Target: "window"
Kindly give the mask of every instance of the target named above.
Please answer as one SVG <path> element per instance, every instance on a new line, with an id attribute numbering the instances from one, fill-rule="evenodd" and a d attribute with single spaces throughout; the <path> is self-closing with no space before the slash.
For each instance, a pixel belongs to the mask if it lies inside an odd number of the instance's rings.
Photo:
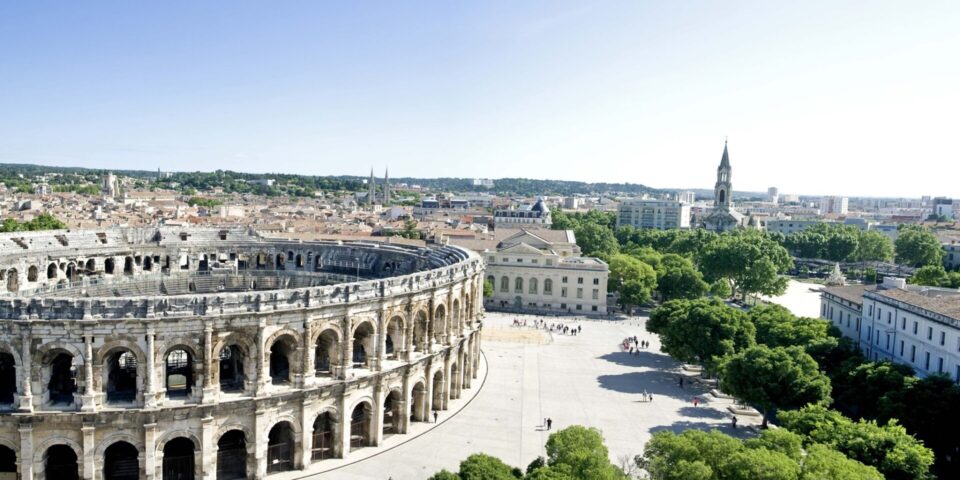
<path id="1" fill-rule="evenodd" d="M 821 315 L 822 317 L 826 317 L 826 305 L 824 302 L 821 307 Z"/>
<path id="2" fill-rule="evenodd" d="M 592 289 L 592 299 L 594 300 L 598 300 L 599 296 L 599 290 L 597 289 Z"/>
<path id="3" fill-rule="evenodd" d="M 911 345 L 911 352 L 910 361 L 911 363 L 915 362 L 916 347 L 915 345 Z"/>
<path id="4" fill-rule="evenodd" d="M 915 321 L 913 323 L 913 334 L 916 335 L 918 334 L 918 323 L 919 322 Z"/>
<path id="5" fill-rule="evenodd" d="M 566 298 L 567 296 L 567 287 L 561 287 L 561 296 L 562 298 Z"/>
<path id="6" fill-rule="evenodd" d="M 904 353 L 904 341 L 902 340 L 900 341 L 899 356 L 902 357 L 903 357 Z"/>
<path id="7" fill-rule="evenodd" d="M 543 291 L 544 295 L 552 295 L 552 279 L 548 279 L 550 278 L 544 280 L 544 282 Z"/>
<path id="8" fill-rule="evenodd" d="M 904 332 L 906 329 L 906 317 L 903 317 L 901 324 L 901 328 Z"/>
<path id="9" fill-rule="evenodd" d="M 506 257 L 503 257 L 502 260 L 503 262 L 507 262 L 510 260 Z"/>
<path id="10" fill-rule="evenodd" d="M 593 285 L 599 285 L 599 278 L 594 278 L 593 281 Z"/>
<path id="11" fill-rule="evenodd" d="M 955 382 L 958 383 L 960 383 L 960 365 L 957 365 L 956 370 Z"/>
<path id="12" fill-rule="evenodd" d="M 892 317 L 891 312 L 888 312 L 887 317 L 888 324 L 891 324 L 892 322 Z"/>
<path id="13" fill-rule="evenodd" d="M 531 278 L 529 281 L 528 293 L 533 294 L 537 294 L 538 292 L 538 282 L 536 278 Z"/>
<path id="14" fill-rule="evenodd" d="M 562 283 L 567 283 L 568 281 L 568 277 L 564 276 L 562 278 Z"/>
<path id="15" fill-rule="evenodd" d="M 861 319 L 858 317 L 856 320 L 856 331 L 859 332 L 860 332 L 861 323 Z"/>
<path id="16" fill-rule="evenodd" d="M 538 264 L 538 259 L 531 259 L 531 263 L 534 264 Z"/>
<path id="17" fill-rule="evenodd" d="M 943 371 L 944 361 L 943 357 L 938 357 L 938 366 L 937 371 L 938 373 L 942 373 Z"/>
<path id="18" fill-rule="evenodd" d="M 578 279 L 577 283 L 579 284 L 583 284 L 583 277 L 578 277 Z"/>
<path id="19" fill-rule="evenodd" d="M 566 310 L 567 308 L 567 304 L 563 303 L 560 305 L 560 309 L 562 310 Z"/>
<path id="20" fill-rule="evenodd" d="M 877 311 L 877 319 L 878 319 L 882 318 L 882 313 L 880 308 L 878 306 Z"/>
<path id="21" fill-rule="evenodd" d="M 546 261 L 546 265 L 548 266 L 552 266 L 553 264 L 553 260 L 551 259 L 547 259 Z"/>
<path id="22" fill-rule="evenodd" d="M 514 293 L 523 293 L 523 279 L 520 277 L 516 277 L 515 280 L 514 289 Z"/>
<path id="23" fill-rule="evenodd" d="M 508 277 L 505 276 L 501 278 L 501 292 L 508 292 L 509 290 L 509 281 Z"/>
<path id="24" fill-rule="evenodd" d="M 496 261 L 494 256 L 490 256 L 492 257 L 488 257 L 488 262 L 491 263 L 495 263 L 495 261 Z"/>
<path id="25" fill-rule="evenodd" d="M 868 316 L 872 316 L 873 314 L 873 304 L 870 304 L 869 307 L 868 312 Z"/>
<path id="26" fill-rule="evenodd" d="M 581 288 L 577 288 L 577 297 L 578 299 L 583 298 L 583 289 Z"/>
<path id="27" fill-rule="evenodd" d="M 582 310 L 582 305 L 578 304 L 577 306 L 576 304 L 576 310 Z"/>
<path id="28" fill-rule="evenodd" d="M 516 261 L 518 263 L 523 263 L 523 259 L 521 258 L 517 258 Z"/>
<path id="29" fill-rule="evenodd" d="M 924 370 L 929 370 L 930 364 L 930 354 L 929 352 L 925 352 L 925 359 L 924 366 Z"/>
<path id="30" fill-rule="evenodd" d="M 591 307 L 591 310 L 595 312 L 598 311 L 598 307 L 595 305 Z"/>
<path id="31" fill-rule="evenodd" d="M 946 336 L 945 331 L 941 331 L 940 336 L 940 345 L 943 346 L 945 345 Z"/>
<path id="32" fill-rule="evenodd" d="M 928 327 L 927 338 L 928 340 L 932 340 L 933 336 L 933 331 L 932 327 Z"/>

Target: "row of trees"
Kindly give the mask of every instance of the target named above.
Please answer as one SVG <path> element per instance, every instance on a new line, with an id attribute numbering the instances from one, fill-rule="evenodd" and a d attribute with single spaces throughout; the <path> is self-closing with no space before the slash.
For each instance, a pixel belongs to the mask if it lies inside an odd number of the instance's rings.
<path id="1" fill-rule="evenodd" d="M 65 223 L 48 213 L 44 213 L 31 220 L 22 222 L 12 218 L 4 219 L 0 226 L 0 232 L 34 231 L 43 230 L 65 229 L 67 227 Z"/>
<path id="2" fill-rule="evenodd" d="M 927 477 L 936 455 L 936 471 L 943 477 L 956 476 L 958 448 L 952 436 L 954 429 L 943 427 L 960 425 L 960 416 L 954 407 L 960 398 L 960 390 L 948 378 L 936 376 L 919 380 L 907 366 L 867 361 L 849 339 L 845 338 L 826 320 L 793 316 L 786 308 L 774 305 L 757 306 L 745 313 L 713 299 L 668 301 L 652 312 L 646 329 L 661 336 L 662 350 L 681 361 L 700 363 L 710 372 L 718 373 L 722 390 L 760 409 L 766 419 L 775 413 L 784 427 L 804 437 L 805 444 L 822 444 L 831 446 L 845 455 L 874 467 L 888 478 L 918 479 Z M 934 451 L 927 448 L 906 432 L 912 432 Z"/>
<path id="3" fill-rule="evenodd" d="M 566 214 L 558 211 L 553 218 L 554 229 L 573 229 L 583 254 L 601 257 L 610 265 L 609 289 L 619 294 L 621 305 L 637 305 L 649 302 L 656 291 L 662 300 L 681 298 L 698 298 L 708 292 L 724 298 L 734 294 L 748 295 L 752 294 L 779 295 L 785 290 L 787 281 L 782 275 L 793 266 L 789 253 L 771 235 L 755 230 L 741 230 L 720 234 L 703 230 L 641 230 L 628 226 L 617 228 L 615 214 L 592 211 L 586 213 Z"/>
<path id="4" fill-rule="evenodd" d="M 610 463 L 608 450 L 598 429 L 575 425 L 558 431 L 550 435 L 545 446 L 547 458 L 539 457 L 527 466 L 526 471 L 508 465 L 498 458 L 483 454 L 472 454 L 460 463 L 458 473 L 442 470 L 431 476 L 428 480 L 515 480 L 519 479 L 532 480 L 625 480 L 629 477 L 622 469 Z"/>
<path id="5" fill-rule="evenodd" d="M 892 261 L 894 252 L 893 243 L 884 233 L 873 230 L 862 230 L 854 226 L 835 223 L 820 223 L 803 231 L 787 235 L 783 239 L 784 246 L 797 257 L 806 258 L 815 258 L 841 262 L 846 261 Z"/>

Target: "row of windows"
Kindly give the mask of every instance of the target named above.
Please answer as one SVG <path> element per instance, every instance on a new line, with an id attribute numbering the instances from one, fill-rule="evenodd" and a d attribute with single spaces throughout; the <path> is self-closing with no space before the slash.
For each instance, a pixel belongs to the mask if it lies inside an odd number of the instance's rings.
<path id="1" fill-rule="evenodd" d="M 520 294 L 524 293 L 524 280 L 520 277 L 515 277 L 513 292 Z M 530 278 L 528 284 L 528 289 L 526 293 L 533 294 L 538 294 L 538 282 L 536 278 Z M 552 279 L 544 279 L 543 292 L 544 295 L 553 295 L 553 283 Z M 510 279 L 503 275 L 500 282 L 500 291 L 504 293 L 510 292 Z M 592 289 L 591 298 L 595 300 L 599 299 L 599 289 Z M 584 292 L 584 288 L 576 288 L 576 298 L 583 298 Z M 561 287 L 560 296 L 565 299 L 568 295 L 568 291 L 567 287 Z M 488 277 L 489 281 L 493 282 L 493 277 Z"/>

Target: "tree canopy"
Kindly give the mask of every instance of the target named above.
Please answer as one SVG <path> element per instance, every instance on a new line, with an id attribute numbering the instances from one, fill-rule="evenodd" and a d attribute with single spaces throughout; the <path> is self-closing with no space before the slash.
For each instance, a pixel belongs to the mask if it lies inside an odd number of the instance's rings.
<path id="1" fill-rule="evenodd" d="M 714 368 L 723 356 L 733 354 L 754 345 L 755 341 L 755 329 L 745 313 L 737 309 L 731 308 L 717 300 L 698 299 L 696 300 L 674 300 L 666 302 L 652 312 L 646 327 L 648 331 L 660 335 L 662 350 L 680 361 L 702 364 L 709 369 Z"/>
<path id="2" fill-rule="evenodd" d="M 720 235 L 712 242 L 707 245 L 701 257 L 700 266 L 705 278 L 710 281 L 726 279 L 732 282 L 733 293 L 775 295 L 781 294 L 786 290 L 787 280 L 780 275 L 787 271 L 793 264 L 789 253 L 780 245 L 761 232 L 751 231 L 744 231 Z"/>
<path id="3" fill-rule="evenodd" d="M 895 243 L 896 259 L 898 263 L 919 267 L 927 265 L 941 265 L 944 253 L 941 245 L 935 234 L 924 227 L 912 225 L 906 226 L 901 227 Z"/>

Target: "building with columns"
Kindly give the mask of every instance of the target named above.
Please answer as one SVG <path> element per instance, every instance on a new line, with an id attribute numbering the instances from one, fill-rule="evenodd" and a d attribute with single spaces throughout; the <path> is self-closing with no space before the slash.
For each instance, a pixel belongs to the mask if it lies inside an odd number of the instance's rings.
<path id="1" fill-rule="evenodd" d="M 482 310 L 483 262 L 478 255 L 456 247 L 422 248 L 373 243 L 307 242 L 263 238 L 244 229 L 141 228 L 94 231 L 21 232 L 0 235 L 0 283 L 6 290 L 0 297 L 0 465 L 14 465 L 17 471 L 0 473 L 22 479 L 264 478 L 281 471 L 305 469 L 331 458 L 348 458 L 354 450 L 377 447 L 387 435 L 405 435 L 411 422 L 427 421 L 432 410 L 443 410 L 477 377 L 480 351 L 479 316 Z"/>

